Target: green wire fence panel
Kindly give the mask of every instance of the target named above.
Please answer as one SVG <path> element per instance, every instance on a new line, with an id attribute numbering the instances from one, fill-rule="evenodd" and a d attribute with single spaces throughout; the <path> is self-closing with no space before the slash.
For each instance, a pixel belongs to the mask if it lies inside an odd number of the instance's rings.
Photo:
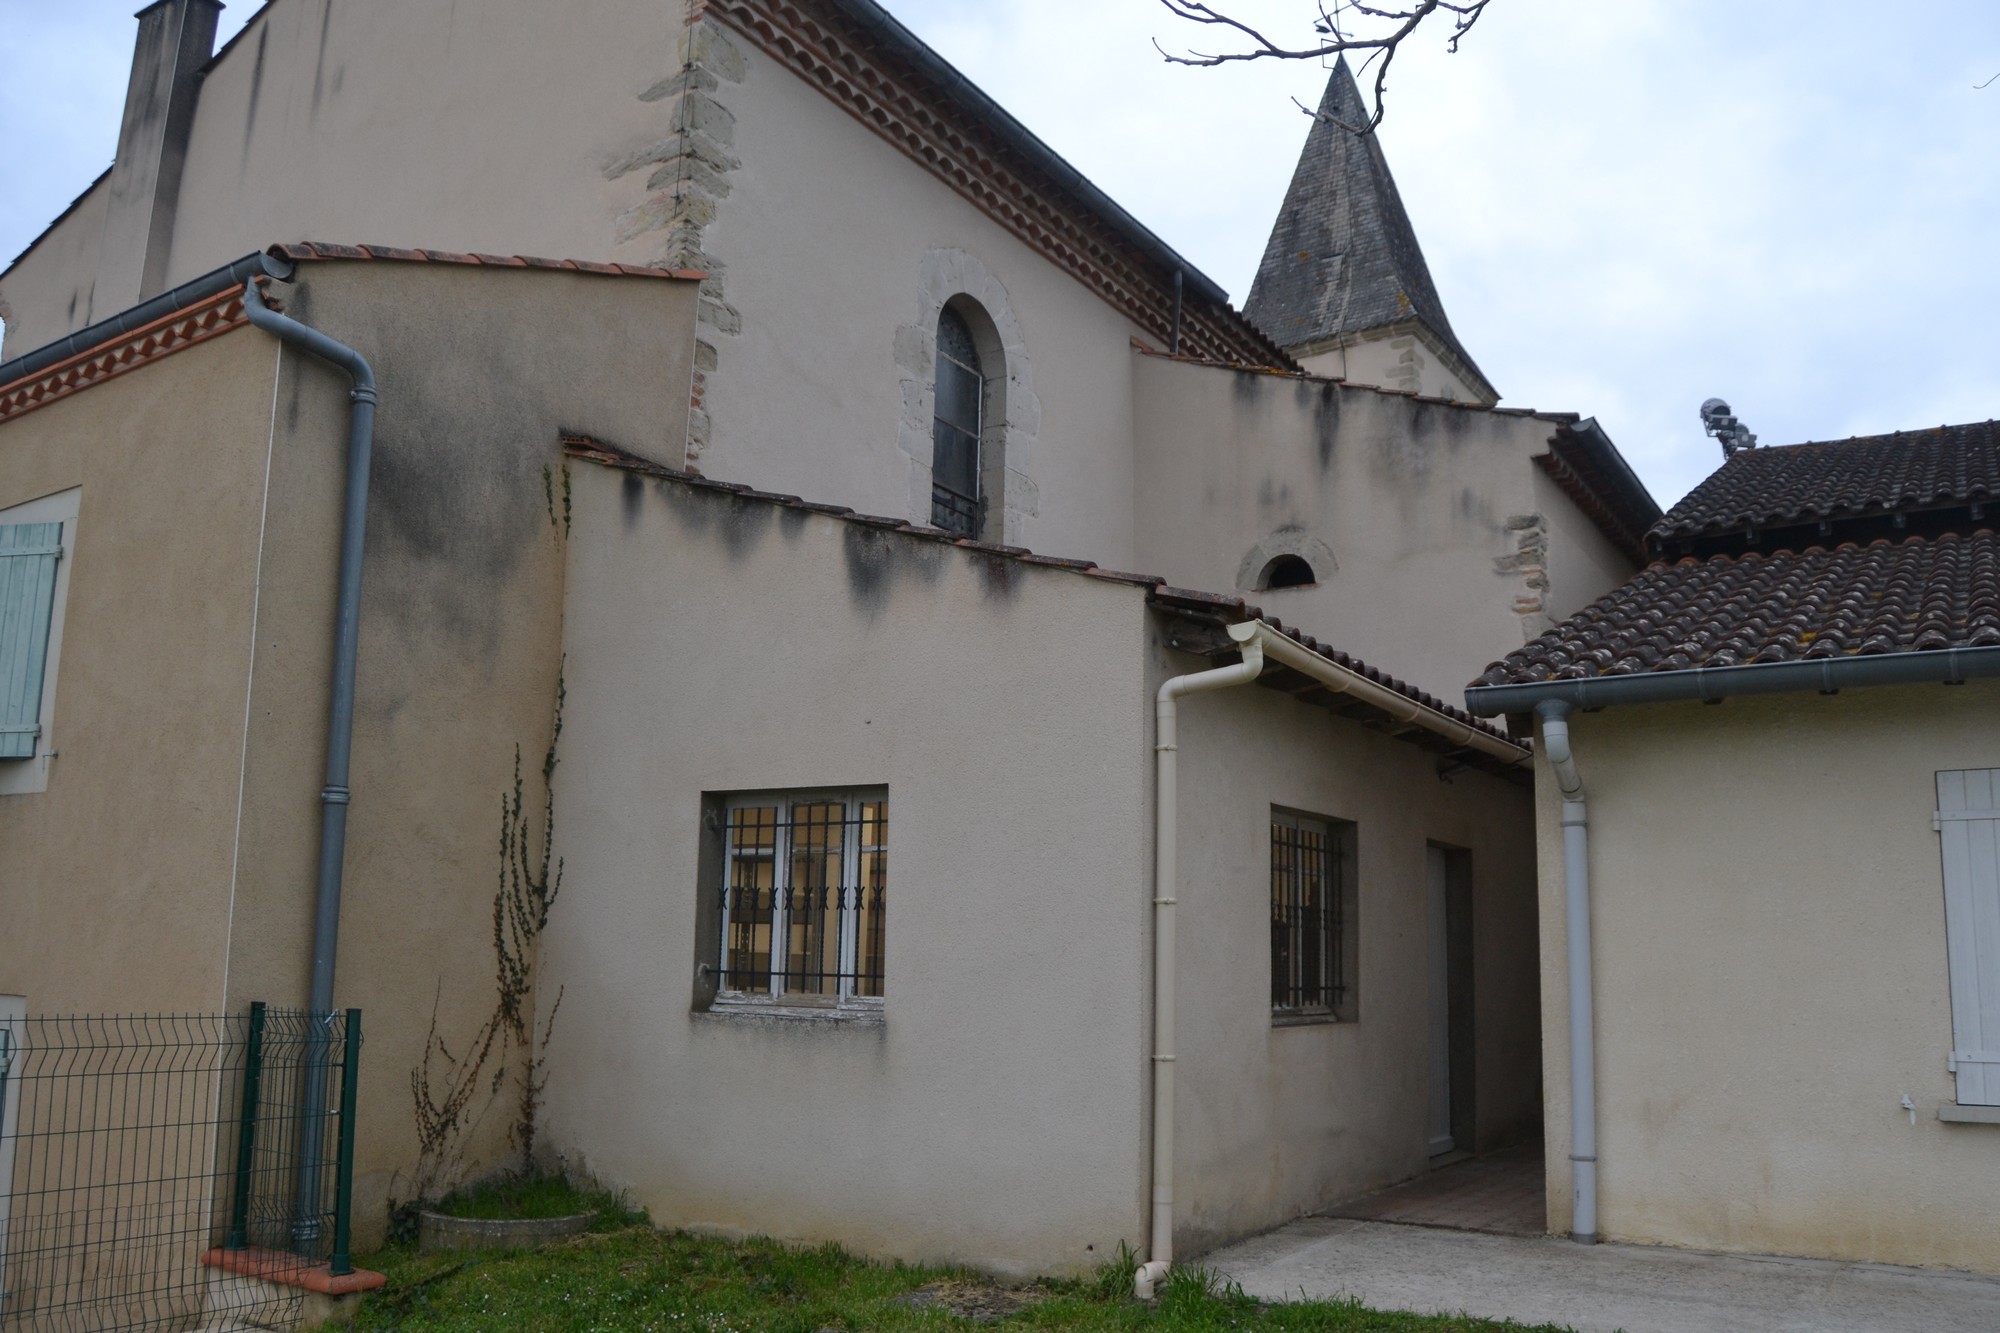
<path id="1" fill-rule="evenodd" d="M 265 1271 L 335 1259 L 336 1237 L 345 1251 L 347 1199 L 339 1180 L 351 1172 L 352 1079 L 359 1036 L 358 1012 L 312 1017 L 259 1004 L 243 1015 L 54 1016 L 0 1019 L 0 1333 L 102 1333 L 259 1325 L 285 1327 L 299 1315 L 296 1286 L 240 1279 L 202 1261 L 219 1248 L 271 1251 Z M 301 1100 L 307 1087 L 326 1090 L 324 1105 L 308 1106 Z"/>

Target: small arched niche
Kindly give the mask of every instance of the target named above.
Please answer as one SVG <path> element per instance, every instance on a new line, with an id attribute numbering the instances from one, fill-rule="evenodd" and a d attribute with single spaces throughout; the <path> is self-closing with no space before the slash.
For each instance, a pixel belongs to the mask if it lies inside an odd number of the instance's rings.
<path id="1" fill-rule="evenodd" d="M 1275 557 L 1267 562 L 1260 574 L 1257 585 L 1260 590 L 1268 590 L 1317 585 L 1319 580 L 1316 572 L 1308 561 L 1299 555 L 1284 554 Z"/>
<path id="2" fill-rule="evenodd" d="M 1239 565 L 1237 583 L 1238 591 L 1272 591 L 1320 586 L 1338 572 L 1338 565 L 1328 545 L 1300 527 L 1289 525 L 1272 533 L 1248 552 Z"/>

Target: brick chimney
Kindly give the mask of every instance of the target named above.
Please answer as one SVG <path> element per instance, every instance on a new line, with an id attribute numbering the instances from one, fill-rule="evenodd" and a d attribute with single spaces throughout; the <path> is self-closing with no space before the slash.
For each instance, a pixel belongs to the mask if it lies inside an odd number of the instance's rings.
<path id="1" fill-rule="evenodd" d="M 164 290 L 182 174 L 200 81 L 198 72 L 212 55 L 221 0 L 158 0 L 137 13 L 139 28 L 115 160 L 108 181 L 104 236 L 93 306 L 100 311 L 117 311 Z"/>

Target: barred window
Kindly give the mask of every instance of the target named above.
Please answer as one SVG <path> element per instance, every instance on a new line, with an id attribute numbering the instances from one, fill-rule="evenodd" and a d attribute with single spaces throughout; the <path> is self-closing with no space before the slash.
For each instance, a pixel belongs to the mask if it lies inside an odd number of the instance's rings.
<path id="1" fill-rule="evenodd" d="M 1273 809 L 1271 823 L 1271 942 L 1273 1015 L 1284 1017 L 1321 1017 L 1347 1019 L 1355 1017 L 1353 980 L 1354 946 L 1353 826 L 1344 822 Z"/>
<path id="2" fill-rule="evenodd" d="M 823 1004 L 883 997 L 886 913 L 887 795 L 882 789 L 839 792 L 775 793 L 730 798 L 725 808 L 723 881 L 720 887 L 719 985 L 722 992 Z"/>

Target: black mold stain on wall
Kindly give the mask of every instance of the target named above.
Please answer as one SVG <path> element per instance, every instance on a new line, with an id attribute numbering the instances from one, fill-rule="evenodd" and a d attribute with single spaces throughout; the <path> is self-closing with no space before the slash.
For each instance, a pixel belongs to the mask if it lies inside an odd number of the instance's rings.
<path id="1" fill-rule="evenodd" d="M 255 54 L 244 127 L 239 170 L 239 176 L 246 171 L 251 144 L 259 107 L 269 34 L 269 27 L 267 23 L 260 27 Z"/>
<path id="2" fill-rule="evenodd" d="M 988 600 L 1011 600 L 1017 592 L 1023 569 L 1016 561 L 1002 557 L 980 554 L 976 554 L 981 580 L 982 591 Z"/>
<path id="3" fill-rule="evenodd" d="M 911 576 L 926 584 L 935 583 L 943 571 L 944 549 L 926 540 L 903 537 L 858 523 L 842 522 L 843 560 L 852 603 L 871 621 L 889 604 L 896 583 Z"/>
<path id="4" fill-rule="evenodd" d="M 324 82 L 326 57 L 333 0 L 322 0 L 322 19 L 318 39 L 314 79 L 310 104 L 309 121 L 316 118 L 321 105 Z"/>
<path id="5" fill-rule="evenodd" d="M 628 533 L 637 528 L 641 515 L 644 497 L 644 484 L 636 473 L 627 472 L 622 476 L 620 497 L 623 526 Z"/>
<path id="6" fill-rule="evenodd" d="M 1336 451 L 1342 416 L 1341 390 L 1329 380 L 1319 385 L 1311 405 L 1318 465 L 1323 472 L 1331 470 Z M 1301 389 L 1307 388 L 1302 382 Z"/>

